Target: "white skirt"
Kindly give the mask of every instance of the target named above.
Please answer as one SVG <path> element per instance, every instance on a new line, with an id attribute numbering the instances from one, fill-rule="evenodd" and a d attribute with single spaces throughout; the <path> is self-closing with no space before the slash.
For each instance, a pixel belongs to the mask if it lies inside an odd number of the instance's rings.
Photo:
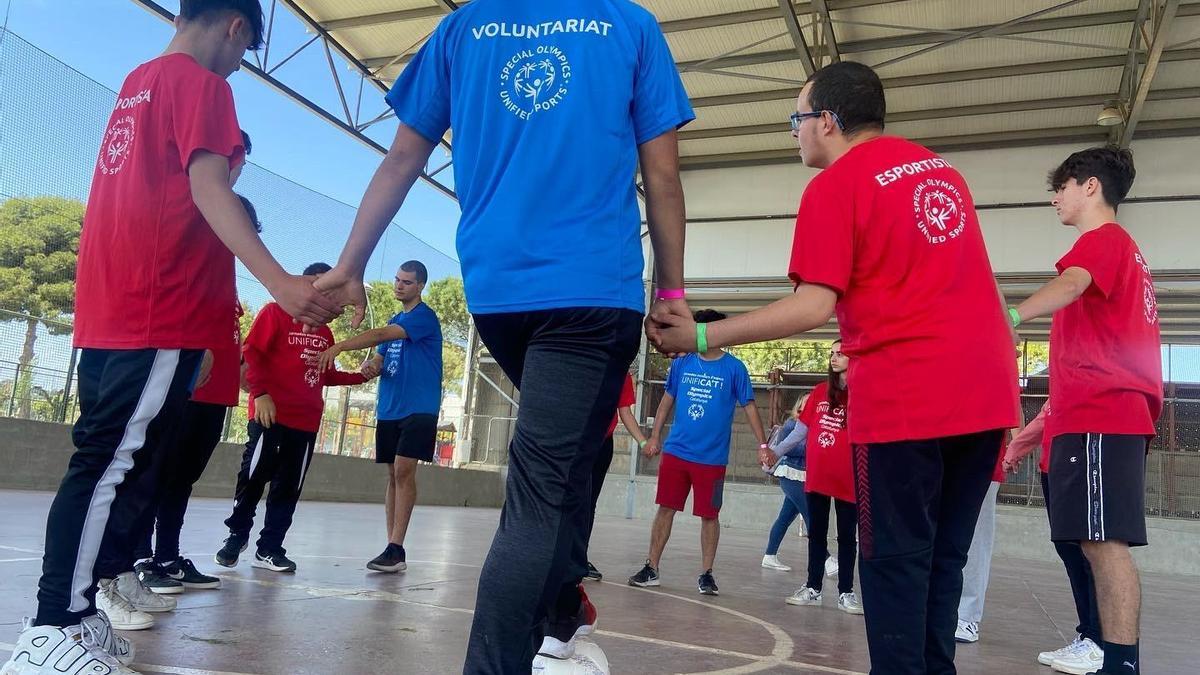
<path id="1" fill-rule="evenodd" d="M 806 471 L 794 468 L 784 463 L 779 463 L 773 471 L 772 475 L 778 478 L 785 478 L 796 481 L 803 482 L 806 480 Z"/>

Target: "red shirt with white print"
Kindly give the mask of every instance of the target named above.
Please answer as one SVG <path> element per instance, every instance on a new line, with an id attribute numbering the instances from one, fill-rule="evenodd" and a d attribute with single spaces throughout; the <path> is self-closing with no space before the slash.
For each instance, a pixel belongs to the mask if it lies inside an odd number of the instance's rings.
<path id="1" fill-rule="evenodd" d="M 929 439 L 1016 427 L 1020 419 L 1017 404 L 1017 360 L 971 196 L 965 180 L 949 163 L 922 146 L 897 137 L 881 137 L 858 144 L 812 179 L 804 192 L 798 212 L 789 275 L 793 281 L 826 286 L 839 294 L 836 311 L 845 355 L 849 356 L 850 441 L 857 444 Z M 930 378 L 936 379 L 945 396 L 928 396 Z"/>
<path id="2" fill-rule="evenodd" d="M 623 384 L 618 403 L 618 411 L 622 408 L 633 406 L 636 402 L 636 398 L 633 381 L 631 375 L 627 374 Z M 607 432 L 607 436 L 610 437 L 614 434 L 619 420 L 619 411 L 614 417 Z"/>
<path id="3" fill-rule="evenodd" d="M 1086 269 L 1093 281 L 1080 298 L 1053 315 L 1050 340 L 1050 401 L 1054 411 L 1046 420 L 1046 434 L 1049 438 L 1072 433 L 1102 433 L 1152 436 L 1163 405 L 1163 389 L 1160 334 L 1156 297 L 1150 268 L 1135 242 L 1119 224 L 1109 223 L 1084 234 L 1056 266 L 1060 273 L 1071 267 Z"/>
<path id="4" fill-rule="evenodd" d="M 318 371 L 318 356 L 333 344 L 333 335 L 326 325 L 306 333 L 302 324 L 294 320 L 276 303 L 269 303 L 259 312 L 247 336 L 243 350 L 247 364 L 247 377 L 250 387 L 249 418 L 255 418 L 255 398 L 268 393 L 275 404 L 277 423 L 300 431 L 315 432 L 319 430 L 324 405 L 323 387 L 361 384 L 367 380 L 361 373 L 349 373 L 336 370 Z"/>
<path id="5" fill-rule="evenodd" d="M 805 491 L 824 495 L 852 503 L 856 501 L 855 496 L 850 443 L 846 426 L 847 418 L 845 405 L 831 406 L 828 399 L 829 384 L 823 381 L 816 386 L 806 402 L 799 419 L 808 429 L 806 448 L 806 474 Z"/>
<path id="6" fill-rule="evenodd" d="M 228 158 L 231 169 L 243 161 L 244 150 L 231 89 L 225 80 L 199 65 L 191 56 L 176 53 L 162 56 L 140 66 L 127 76 L 103 136 L 85 213 L 77 265 L 74 343 L 76 347 L 106 349 L 205 349 L 228 341 L 228 308 L 236 302 L 234 258 L 205 221 L 192 198 L 188 174 L 189 162 L 201 150 Z"/>
<path id="7" fill-rule="evenodd" d="M 240 303 L 235 303 L 235 309 L 232 325 L 232 333 L 220 344 L 210 347 L 213 354 L 213 361 L 208 382 L 194 391 L 191 401 L 231 407 L 238 405 L 240 397 L 241 343 L 240 319 L 244 313 Z"/>

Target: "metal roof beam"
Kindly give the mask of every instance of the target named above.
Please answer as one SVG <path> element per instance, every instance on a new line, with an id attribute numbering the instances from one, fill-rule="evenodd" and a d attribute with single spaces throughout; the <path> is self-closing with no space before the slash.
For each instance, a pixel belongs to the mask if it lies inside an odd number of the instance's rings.
<path id="1" fill-rule="evenodd" d="M 1172 24 L 1179 8 L 1179 0 L 1166 0 L 1156 22 L 1152 41 L 1136 92 L 1129 106 L 1128 116 L 1121 134 L 1120 145 L 1127 148 L 1132 141 L 1142 115 L 1159 64 L 1161 60 Z"/>
<path id="2" fill-rule="evenodd" d="M 1113 97 L 1109 92 L 1079 96 L 1012 101 L 944 108 L 926 109 L 889 113 L 886 119 L 887 123 L 918 121 L 994 114 L 1048 110 L 1102 105 Z M 679 137 L 681 141 L 787 132 L 790 126 L 783 122 L 776 124 L 745 125 L 680 131 Z M 1147 100 L 1163 100 L 1200 99 L 1200 87 L 1185 88 L 1151 91 Z"/>
<path id="3" fill-rule="evenodd" d="M 802 31 L 794 8 L 789 0 L 778 0 L 779 7 L 785 24 L 793 42 L 796 53 L 799 57 L 806 77 L 811 77 L 816 70 L 816 66 Z M 717 68 L 716 64 L 724 59 L 719 59 L 710 65 Z"/>
<path id="4" fill-rule="evenodd" d="M 1107 138 L 1104 128 L 1093 125 L 958 135 L 913 140 L 938 152 L 978 150 L 1064 143 L 1101 142 Z M 798 162 L 797 150 L 790 148 L 785 149 L 714 155 L 684 156 L 680 160 L 681 170 L 714 169 Z M 1200 135 L 1200 118 L 1145 121 L 1138 130 L 1138 138 L 1163 138 Z"/>
<path id="5" fill-rule="evenodd" d="M 830 14 L 829 4 L 828 0 L 812 0 L 812 8 L 817 17 L 824 44 L 824 50 L 830 64 L 840 62 L 841 57 Z"/>
<path id="6" fill-rule="evenodd" d="M 1056 61 L 1038 62 L 995 67 L 947 71 L 919 75 L 887 78 L 882 79 L 885 90 L 897 88 L 963 82 L 967 81 L 1094 69 L 1124 67 L 1126 57 L 1118 55 Z M 744 93 L 693 98 L 691 105 L 695 108 L 792 99 L 798 94 L 797 87 Z M 1168 50 L 1162 53 L 1161 61 L 1170 62 L 1200 60 L 1200 48 Z M 1139 61 L 1145 61 L 1145 55 L 1139 55 Z"/>
<path id="7" fill-rule="evenodd" d="M 326 30 L 331 32 L 335 31 L 393 23 L 400 23 L 410 21 L 442 16 L 446 13 L 441 6 L 432 6 L 413 9 L 394 11 L 336 19 L 321 22 L 321 26 Z"/>

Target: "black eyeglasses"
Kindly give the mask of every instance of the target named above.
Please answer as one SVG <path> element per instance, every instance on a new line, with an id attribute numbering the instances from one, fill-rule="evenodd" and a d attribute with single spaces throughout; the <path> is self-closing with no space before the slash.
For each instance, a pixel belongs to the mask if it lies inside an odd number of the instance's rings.
<path id="1" fill-rule="evenodd" d="M 795 112 L 790 117 L 791 128 L 793 132 L 798 131 L 803 120 L 810 118 L 817 118 L 827 113 L 833 118 L 839 129 L 844 131 L 845 127 L 839 116 L 835 112 L 828 110 L 821 110 L 803 113 Z"/>

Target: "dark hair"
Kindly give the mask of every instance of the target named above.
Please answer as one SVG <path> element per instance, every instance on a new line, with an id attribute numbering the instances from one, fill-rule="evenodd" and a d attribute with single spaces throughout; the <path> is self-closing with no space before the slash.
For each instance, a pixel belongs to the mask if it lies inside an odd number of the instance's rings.
<path id="1" fill-rule="evenodd" d="M 188 21 L 206 21 L 215 19 L 219 16 L 230 12 L 239 14 L 248 21 L 253 35 L 249 50 L 257 50 L 262 47 L 264 39 L 264 16 L 259 0 L 181 0 L 179 17 Z"/>
<path id="2" fill-rule="evenodd" d="M 1081 184 L 1094 176 L 1100 182 L 1103 196 L 1107 204 L 1116 209 L 1126 198 L 1136 176 L 1131 150 L 1110 145 L 1105 147 L 1091 148 L 1073 153 L 1060 165 L 1049 174 L 1048 181 L 1051 191 L 1056 192 L 1072 179 Z"/>
<path id="3" fill-rule="evenodd" d="M 425 284 L 428 279 L 428 274 L 426 266 L 421 262 L 414 260 L 410 260 L 405 262 L 400 266 L 400 270 L 415 274 L 418 283 Z"/>
<path id="4" fill-rule="evenodd" d="M 705 309 L 694 312 L 693 318 L 696 323 L 708 323 L 726 319 L 727 317 L 724 313 L 711 309 Z"/>
<path id="5" fill-rule="evenodd" d="M 241 194 L 237 194 L 237 195 L 249 218 L 256 232 L 261 233 L 262 231 L 262 226 L 254 206 L 250 200 Z"/>
<path id="6" fill-rule="evenodd" d="M 809 78 L 810 87 L 808 101 L 813 111 L 830 110 L 840 119 L 843 133 L 849 136 L 865 129 L 883 130 L 885 125 L 886 104 L 883 87 L 879 77 L 868 65 L 850 61 L 842 61 L 821 68 Z"/>
<path id="7" fill-rule="evenodd" d="M 319 274 L 323 274 L 328 272 L 333 268 L 329 265 L 322 262 L 319 262 L 308 265 L 303 271 L 303 275 L 307 276 Z"/>
<path id="8" fill-rule="evenodd" d="M 244 130 L 240 130 L 243 142 L 244 153 L 247 157 L 251 154 L 252 150 L 252 145 L 250 137 L 248 133 Z"/>
<path id="9" fill-rule="evenodd" d="M 848 399 L 848 394 L 847 387 L 842 384 L 840 374 L 834 372 L 831 358 L 827 368 L 828 378 L 828 400 L 831 407 L 845 406 Z M 842 339 L 836 339 L 831 344 L 831 357 L 832 355 L 832 345 L 836 345 L 841 343 Z"/>

